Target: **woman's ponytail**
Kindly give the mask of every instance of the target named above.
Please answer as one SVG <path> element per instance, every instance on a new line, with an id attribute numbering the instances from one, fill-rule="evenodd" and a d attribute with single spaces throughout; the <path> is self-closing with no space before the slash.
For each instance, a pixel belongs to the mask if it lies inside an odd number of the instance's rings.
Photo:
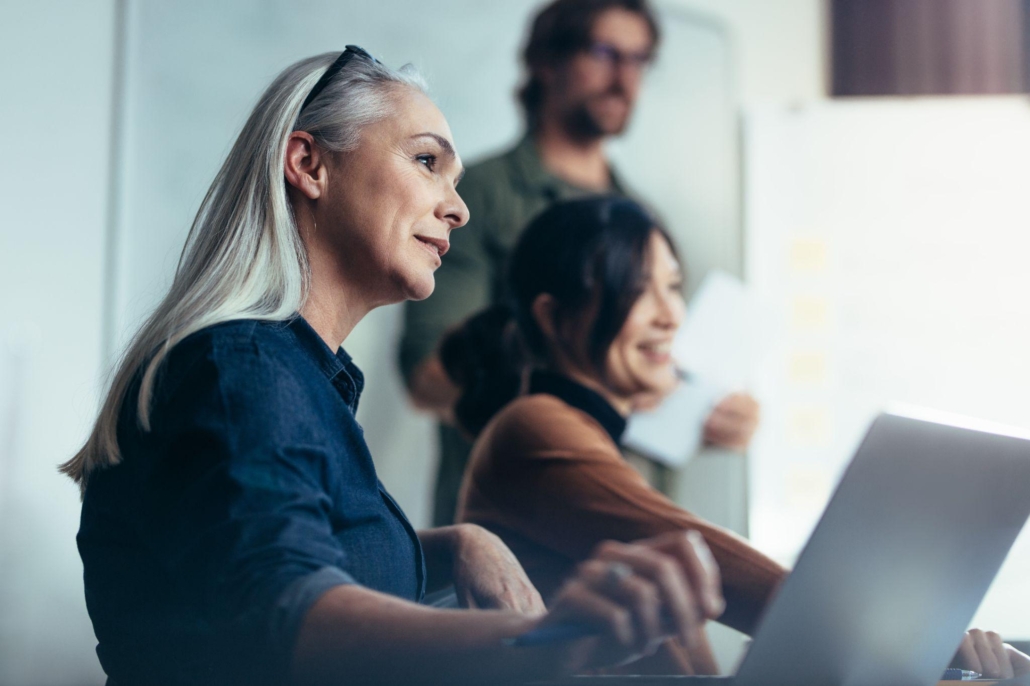
<path id="1" fill-rule="evenodd" d="M 448 376 L 461 390 L 461 395 L 455 406 L 455 415 L 461 429 L 473 437 L 477 436 L 496 413 L 519 394 L 528 360 L 517 329 L 513 310 L 506 303 L 491 307 L 471 317 L 444 338 L 439 353 L 442 364 Z"/>

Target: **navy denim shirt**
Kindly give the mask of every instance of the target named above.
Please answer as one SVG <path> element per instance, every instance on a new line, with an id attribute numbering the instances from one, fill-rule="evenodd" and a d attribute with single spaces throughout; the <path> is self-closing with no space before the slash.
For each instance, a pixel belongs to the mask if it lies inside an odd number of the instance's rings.
<path id="1" fill-rule="evenodd" d="M 152 406 L 150 432 L 139 430 L 134 413 L 139 386 L 131 388 L 119 425 L 121 464 L 91 473 L 85 493 L 78 542 L 83 561 L 87 604 L 99 643 L 96 651 L 112 684 L 273 684 L 286 682 L 296 635 L 307 610 L 328 588 L 354 583 L 417 602 L 425 593 L 425 563 L 417 536 L 401 510 L 380 483 L 355 413 L 363 382 L 361 373 L 342 349 L 335 354 L 300 316 L 288 322 L 235 321 L 205 329 L 178 343 L 160 369 Z"/>

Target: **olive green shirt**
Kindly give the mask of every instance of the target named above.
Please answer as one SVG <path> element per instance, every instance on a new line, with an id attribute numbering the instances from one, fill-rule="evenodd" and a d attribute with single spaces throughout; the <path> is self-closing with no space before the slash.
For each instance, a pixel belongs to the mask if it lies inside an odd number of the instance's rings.
<path id="1" fill-rule="evenodd" d="M 545 168 L 532 138 L 526 135 L 513 149 L 470 166 L 458 189 L 470 212 L 469 224 L 450 233 L 451 246 L 435 276 L 435 290 L 427 300 L 406 303 L 399 354 L 401 369 L 407 383 L 420 364 L 436 350 L 444 334 L 473 314 L 497 302 L 502 296 L 506 262 L 521 233 L 533 218 L 553 203 L 597 193 L 571 185 Z M 471 446 L 456 430 L 442 425 L 440 465 L 437 479 L 434 518 L 436 526 L 452 523 L 462 476 Z M 621 195 L 631 195 L 613 170 L 609 192 Z"/>

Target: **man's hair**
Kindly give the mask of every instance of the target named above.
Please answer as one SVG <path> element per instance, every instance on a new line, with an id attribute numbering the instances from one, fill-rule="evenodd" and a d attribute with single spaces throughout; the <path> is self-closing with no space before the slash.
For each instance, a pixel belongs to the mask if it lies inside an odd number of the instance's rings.
<path id="1" fill-rule="evenodd" d="M 537 14 L 532 23 L 528 39 L 522 54 L 522 59 L 526 72 L 525 80 L 518 90 L 518 99 L 524 111 L 527 125 L 531 130 L 536 127 L 540 108 L 544 99 L 544 86 L 539 73 L 542 68 L 559 66 L 577 52 L 589 47 L 594 23 L 599 15 L 610 9 L 619 9 L 640 15 L 647 22 L 652 38 L 652 49 L 656 49 L 660 39 L 660 29 L 655 15 L 647 0 L 554 0 Z"/>

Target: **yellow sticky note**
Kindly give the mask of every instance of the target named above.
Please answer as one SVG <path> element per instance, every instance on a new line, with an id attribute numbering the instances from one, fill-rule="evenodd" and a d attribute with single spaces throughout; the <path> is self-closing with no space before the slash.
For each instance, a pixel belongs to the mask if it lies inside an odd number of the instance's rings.
<path id="1" fill-rule="evenodd" d="M 795 273 L 819 273 L 826 271 L 828 259 L 828 246 L 824 240 L 812 238 L 798 238 L 793 241 L 790 247 L 789 262 L 790 270 Z"/>
<path id="2" fill-rule="evenodd" d="M 788 441 L 791 445 L 799 447 L 825 447 L 829 442 L 831 434 L 831 424 L 830 415 L 826 408 L 818 405 L 802 405 L 791 408 L 788 412 L 788 422 L 787 433 Z"/>
<path id="3" fill-rule="evenodd" d="M 833 483 L 828 470 L 821 465 L 801 464 L 794 464 L 789 467 L 785 476 L 785 499 L 788 507 L 806 507 L 812 505 L 823 505 L 829 498 Z"/>
<path id="4" fill-rule="evenodd" d="M 821 352 L 799 352 L 791 355 L 789 362 L 788 377 L 791 383 L 800 386 L 823 386 L 827 379 L 827 356 Z"/>
<path id="5" fill-rule="evenodd" d="M 793 328 L 808 331 L 825 329 L 829 323 L 829 303 L 826 298 L 814 296 L 798 296 L 793 300 L 791 309 Z"/>

